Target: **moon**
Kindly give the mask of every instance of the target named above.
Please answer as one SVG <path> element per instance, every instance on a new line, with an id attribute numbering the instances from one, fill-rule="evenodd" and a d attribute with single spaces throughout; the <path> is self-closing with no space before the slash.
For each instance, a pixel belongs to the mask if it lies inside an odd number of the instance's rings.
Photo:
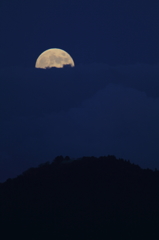
<path id="1" fill-rule="evenodd" d="M 71 65 L 71 67 L 74 67 L 75 65 L 73 60 L 71 56 L 65 51 L 61 49 L 56 48 L 52 48 L 45 51 L 40 54 L 36 61 L 35 68 L 43 68 L 43 69 L 55 67 L 58 68 L 63 68 L 64 65 Z"/>

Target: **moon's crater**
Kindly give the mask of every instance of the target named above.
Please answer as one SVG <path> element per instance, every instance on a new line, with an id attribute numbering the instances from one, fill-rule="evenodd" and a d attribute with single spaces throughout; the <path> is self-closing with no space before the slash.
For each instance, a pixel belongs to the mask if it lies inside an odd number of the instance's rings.
<path id="1" fill-rule="evenodd" d="M 68 53 L 61 49 L 53 48 L 45 51 L 37 58 L 35 66 L 37 68 L 49 68 L 54 67 L 61 68 L 65 65 L 71 65 L 73 67 L 75 65 L 73 60 L 71 56 Z"/>

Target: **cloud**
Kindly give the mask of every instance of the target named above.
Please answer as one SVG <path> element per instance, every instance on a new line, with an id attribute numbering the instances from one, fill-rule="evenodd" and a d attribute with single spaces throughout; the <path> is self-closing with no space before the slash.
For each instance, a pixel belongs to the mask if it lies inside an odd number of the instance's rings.
<path id="1" fill-rule="evenodd" d="M 1 110 L 0 149 L 0 168 L 1 182 L 8 177 L 15 176 L 28 168 L 49 160 L 50 162 L 56 155 L 68 155 L 72 157 L 80 157 L 84 155 L 92 155 L 96 156 L 113 154 L 119 157 L 125 158 L 146 168 L 148 167 L 152 168 L 159 167 L 158 159 L 159 153 L 158 145 L 159 139 L 159 92 L 158 94 L 159 65 L 153 65 L 155 66 L 140 64 L 129 66 L 119 66 L 113 67 L 102 64 L 94 64 L 86 66 L 78 66 L 74 68 L 42 70 L 38 69 L 18 69 L 1 70 L 0 74 L 1 78 L 0 86 Z"/>
<path id="2" fill-rule="evenodd" d="M 138 90 L 143 91 L 149 96 L 154 97 L 159 97 L 159 65 L 153 66 L 139 64 L 132 66 L 124 66 L 112 67 L 102 64 L 94 64 L 86 66 L 78 66 L 74 68 L 58 69 L 54 68 L 49 70 L 33 69 L 7 69 L 0 72 L 0 76 L 1 80 L 0 85 L 0 91 L 1 111 L 3 118 L 7 119 L 13 116 L 26 116 L 47 114 L 53 112 L 58 112 L 62 110 L 67 110 L 73 107 L 77 107 L 86 99 L 93 96 L 96 92 L 105 87 L 110 83 L 115 83 L 134 88 Z"/>

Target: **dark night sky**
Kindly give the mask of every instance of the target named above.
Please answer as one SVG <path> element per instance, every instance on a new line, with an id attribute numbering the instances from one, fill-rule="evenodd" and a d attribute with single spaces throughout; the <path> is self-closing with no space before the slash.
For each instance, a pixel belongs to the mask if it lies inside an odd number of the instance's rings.
<path id="1" fill-rule="evenodd" d="M 86 0 L 69 0 L 40 1 L 1 0 L 0 7 L 0 105 L 1 112 L 0 129 L 0 182 L 9 177 L 13 177 L 30 167 L 36 166 L 42 162 L 51 161 L 56 155 L 68 155 L 75 158 L 85 155 L 92 155 L 96 156 L 112 154 L 129 160 L 145 168 L 159 168 L 159 39 L 159 0 L 132 1 L 126 0 Z M 34 68 L 36 59 L 41 53 L 50 48 L 60 48 L 65 50 L 73 57 L 76 66 L 72 68 L 42 70 Z"/>

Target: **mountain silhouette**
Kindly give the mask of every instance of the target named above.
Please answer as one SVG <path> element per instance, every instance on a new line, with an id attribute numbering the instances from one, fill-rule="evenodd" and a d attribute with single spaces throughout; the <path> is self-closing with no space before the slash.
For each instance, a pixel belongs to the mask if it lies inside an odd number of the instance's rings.
<path id="1" fill-rule="evenodd" d="M 54 159 L 52 163 L 48 162 L 40 165 L 36 168 L 30 168 L 14 179 L 9 179 L 5 182 L 0 184 L 0 219 L 1 233 L 4 231 L 6 238 L 10 235 L 14 238 L 19 239 L 101 239 L 158 239 L 159 209 L 159 170 L 153 171 L 149 169 L 141 169 L 138 165 L 132 164 L 128 161 L 122 159 L 118 159 L 114 156 L 90 157 L 85 157 L 77 159 L 71 159 L 68 157 L 59 156 Z"/>

